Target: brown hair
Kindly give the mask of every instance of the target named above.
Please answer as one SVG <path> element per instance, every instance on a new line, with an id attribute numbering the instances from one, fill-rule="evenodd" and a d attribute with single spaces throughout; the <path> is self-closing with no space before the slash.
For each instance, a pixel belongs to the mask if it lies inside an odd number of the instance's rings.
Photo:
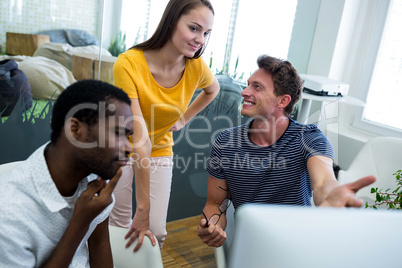
<path id="1" fill-rule="evenodd" d="M 189 13 L 192 10 L 200 6 L 205 6 L 209 8 L 214 15 L 214 10 L 209 0 L 170 0 L 166 7 L 158 26 L 153 35 L 146 41 L 142 43 L 133 46 L 132 48 L 136 48 L 145 50 L 148 49 L 157 49 L 163 47 L 169 40 L 173 34 L 174 28 L 177 24 L 178 20 L 184 15 Z M 193 58 L 198 58 L 201 56 L 205 49 L 206 44 L 204 44 L 195 54 Z"/>
<path id="2" fill-rule="evenodd" d="M 273 57 L 266 55 L 262 55 L 258 57 L 257 62 L 259 68 L 263 69 L 272 75 L 273 82 L 274 86 L 274 94 L 277 96 L 290 95 L 291 100 L 287 106 L 286 106 L 284 111 L 287 116 L 289 116 L 293 110 L 296 103 L 301 97 L 303 83 L 296 70 L 289 61 L 284 60 Z"/>

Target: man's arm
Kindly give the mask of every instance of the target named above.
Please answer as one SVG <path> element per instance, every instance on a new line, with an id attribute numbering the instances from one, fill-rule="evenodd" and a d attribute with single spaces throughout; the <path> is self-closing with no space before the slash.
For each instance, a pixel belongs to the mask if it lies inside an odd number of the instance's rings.
<path id="1" fill-rule="evenodd" d="M 336 181 L 333 169 L 333 160 L 324 156 L 314 156 L 309 158 L 307 165 L 308 170 L 313 189 L 313 193 L 314 203 L 318 206 L 347 207 L 360 207 L 363 205 L 363 201 L 355 196 L 356 192 L 362 188 L 371 184 L 376 180 L 374 176 L 368 176 L 360 179 L 352 183 L 341 185 Z"/>
<path id="2" fill-rule="evenodd" d="M 226 239 L 226 232 L 224 231 L 226 227 L 226 216 L 223 212 L 216 226 L 210 223 L 209 222 L 209 226 L 206 226 L 206 219 L 202 216 L 201 220 L 198 226 L 198 235 L 204 243 L 205 243 L 209 246 L 218 247 L 222 246 Z M 222 202 L 227 196 L 227 192 L 219 188 L 220 187 L 227 190 L 227 185 L 225 180 L 216 179 L 210 175 L 208 180 L 207 195 L 207 200 L 205 206 L 203 210 L 204 214 L 209 218 L 214 214 L 220 214 L 219 206 Z"/>
<path id="3" fill-rule="evenodd" d="M 323 202 L 330 191 L 339 185 L 335 177 L 333 170 L 333 161 L 331 158 L 323 156 L 313 156 L 308 159 L 307 166 L 312 186 L 313 190 L 313 197 L 315 205 L 318 206 Z"/>
<path id="4" fill-rule="evenodd" d="M 87 188 L 76 201 L 73 215 L 65 232 L 49 258 L 42 267 L 68 267 L 78 247 L 88 230 L 91 222 L 97 216 L 108 206 L 113 202 L 112 193 L 121 175 L 121 169 L 119 169 L 115 176 L 106 185 L 106 182 L 100 178 L 89 183 Z M 99 193 L 98 196 L 94 194 Z"/>
<path id="5" fill-rule="evenodd" d="M 113 267 L 113 261 L 111 249 L 110 244 L 109 231 L 108 226 L 109 218 L 108 218 L 98 225 L 89 238 L 88 241 L 90 264 L 91 267 Z"/>

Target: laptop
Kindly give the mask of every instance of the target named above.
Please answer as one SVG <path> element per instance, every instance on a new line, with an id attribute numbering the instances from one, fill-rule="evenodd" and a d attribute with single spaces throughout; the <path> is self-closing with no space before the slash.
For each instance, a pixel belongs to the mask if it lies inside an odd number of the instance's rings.
<path id="1" fill-rule="evenodd" d="M 378 210 L 359 208 L 333 208 L 277 206 L 271 205 L 246 205 L 240 207 L 236 215 L 235 232 L 229 255 L 229 268 L 327 268 L 338 268 L 401 267 L 402 263 L 400 241 L 402 241 L 402 211 Z"/>

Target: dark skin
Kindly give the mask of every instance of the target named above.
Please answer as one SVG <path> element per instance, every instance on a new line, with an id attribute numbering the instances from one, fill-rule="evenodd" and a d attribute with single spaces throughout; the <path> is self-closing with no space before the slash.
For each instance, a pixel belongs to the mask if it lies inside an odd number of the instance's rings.
<path id="1" fill-rule="evenodd" d="M 107 207 L 112 201 L 111 195 L 121 175 L 121 170 L 119 170 L 114 178 L 108 183 L 101 179 L 96 180 L 88 184 L 88 188 L 81 195 L 78 199 L 75 205 L 75 210 L 68 227 L 52 254 L 43 267 L 68 267 L 73 257 L 75 252 L 88 230 L 89 226 L 93 219 Z M 90 252 L 90 262 L 92 267 L 113 267 L 113 263 L 109 241 L 104 241 L 102 233 L 106 233 L 108 238 L 108 218 L 102 224 L 98 225 L 88 241 Z M 95 256 L 92 250 L 95 246 L 103 253 Z M 96 244 L 97 241 L 102 241 L 102 244 Z M 99 192 L 98 196 L 94 195 Z"/>
<path id="2" fill-rule="evenodd" d="M 50 144 L 45 151 L 45 158 L 52 178 L 57 188 L 62 196 L 70 196 L 74 194 L 80 181 L 92 173 L 100 175 L 97 179 L 89 183 L 87 189 L 80 195 L 75 204 L 73 214 L 69 224 L 64 234 L 43 267 L 68 267 L 79 245 L 87 232 L 92 221 L 107 207 L 113 202 L 112 193 L 120 177 L 122 172 L 120 167 L 126 164 L 127 156 L 132 150 L 128 142 L 128 138 L 133 132 L 132 124 L 123 125 L 116 119 L 120 117 L 129 118 L 132 114 L 129 105 L 118 101 L 110 100 L 111 103 L 116 105 L 116 111 L 113 117 L 100 119 L 106 128 L 100 128 L 98 123 L 90 126 L 74 118 L 67 120 L 61 135 L 55 144 Z M 89 253 L 91 267 L 113 267 L 113 262 L 109 240 L 108 218 L 95 228 L 88 240 Z M 105 146 L 87 149 L 74 145 L 74 141 L 85 143 L 97 142 L 105 138 Z"/>

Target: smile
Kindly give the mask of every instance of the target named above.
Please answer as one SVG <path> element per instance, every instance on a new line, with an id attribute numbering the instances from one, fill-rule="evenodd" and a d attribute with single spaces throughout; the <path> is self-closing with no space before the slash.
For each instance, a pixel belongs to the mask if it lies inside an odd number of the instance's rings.
<path id="1" fill-rule="evenodd" d="M 199 48 L 199 46 L 197 46 L 189 44 L 189 46 L 193 49 L 191 50 L 197 51 Z"/>
<path id="2" fill-rule="evenodd" d="M 254 103 L 246 101 L 244 101 L 243 104 L 248 105 L 256 105 Z"/>

